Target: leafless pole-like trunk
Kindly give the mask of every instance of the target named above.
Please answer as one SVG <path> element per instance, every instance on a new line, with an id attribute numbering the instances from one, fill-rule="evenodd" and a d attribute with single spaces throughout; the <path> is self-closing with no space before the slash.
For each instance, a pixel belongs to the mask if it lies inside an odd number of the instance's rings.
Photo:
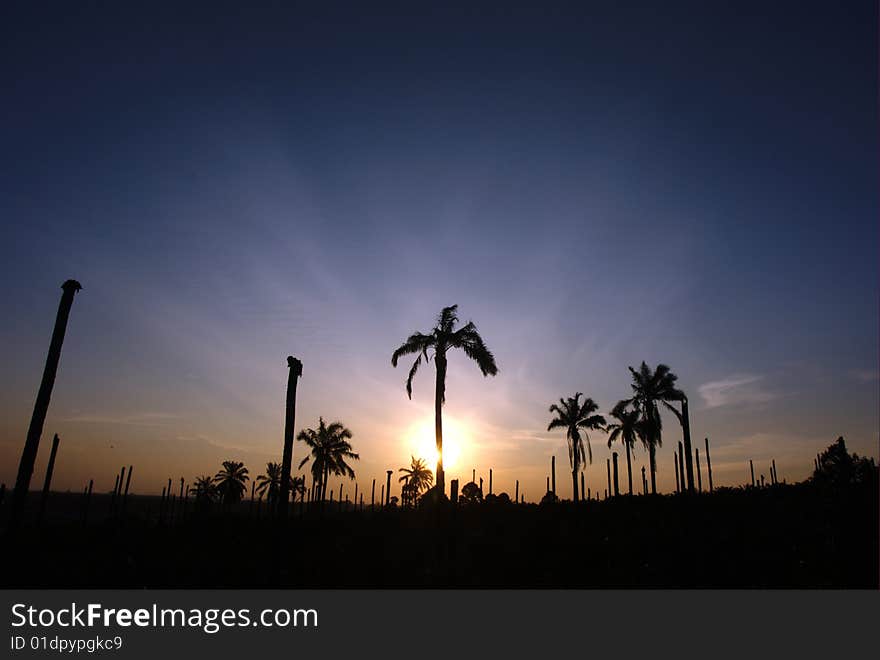
<path id="1" fill-rule="evenodd" d="M 489 474 L 489 495 L 493 495 L 493 471 L 490 467 Z"/>
<path id="2" fill-rule="evenodd" d="M 614 492 L 615 497 L 619 496 L 618 473 L 618 453 L 614 451 L 612 455 L 613 461 L 613 472 L 614 480 L 613 478 Z"/>
<path id="3" fill-rule="evenodd" d="M 62 286 L 63 293 L 58 310 L 41 382 L 38 392 L 20 461 L 15 485 L 12 495 L 8 532 L 15 532 L 21 521 L 38 450 L 43 427 L 56 377 L 63 342 L 70 312 L 75 294 L 82 288 L 76 280 L 67 280 Z"/>
<path id="4" fill-rule="evenodd" d="M 679 471 L 681 482 L 681 492 L 692 492 L 693 489 L 690 486 L 690 482 L 686 482 L 686 463 L 684 459 L 682 442 L 678 442 L 679 450 L 678 454 L 679 466 Z M 693 476 L 691 472 L 691 480 Z"/>
<path id="5" fill-rule="evenodd" d="M 60 440 L 58 435 L 54 434 L 51 451 L 44 482 L 38 517 L 38 524 L 42 523 L 51 484 L 57 452 Z"/>
<path id="6" fill-rule="evenodd" d="M 606 491 L 606 500 L 611 492 L 611 463 L 610 459 L 606 459 L 607 476 L 607 480 L 608 484 Z"/>
<path id="7" fill-rule="evenodd" d="M 707 436 L 705 440 L 706 457 L 707 467 L 707 471 L 709 482 L 709 493 L 713 492 L 713 479 L 711 463 L 711 459 L 709 451 L 709 441 Z"/>
<path id="8" fill-rule="evenodd" d="M 701 469 L 700 462 L 699 447 L 695 449 L 696 463 L 696 467 L 698 487 L 698 492 L 702 493 Z"/>
<path id="9" fill-rule="evenodd" d="M 372 481 L 371 496 L 371 508 L 372 510 L 375 506 L 375 487 L 376 481 L 374 477 Z"/>
<path id="10" fill-rule="evenodd" d="M 556 478 L 555 467 L 556 463 L 555 458 L 555 454 L 551 460 L 551 464 L 552 486 L 552 492 L 555 499 L 556 493 Z"/>
<path id="11" fill-rule="evenodd" d="M 681 490 L 681 478 L 678 471 L 678 454 L 672 451 L 672 461 L 675 465 L 675 492 L 680 494 Z"/>
<path id="12" fill-rule="evenodd" d="M 391 489 L 390 491 L 391 483 L 392 470 L 387 470 L 386 491 L 386 505 L 390 505 Z"/>
<path id="13" fill-rule="evenodd" d="M 173 525 L 174 517 L 174 498 L 172 490 L 172 478 L 168 478 L 167 493 L 168 515 L 168 521 L 169 525 Z"/>
<path id="14" fill-rule="evenodd" d="M 82 522 L 85 527 L 87 523 L 90 501 L 93 488 L 93 481 L 91 478 L 85 495 L 85 500 L 83 510 L 83 517 Z"/>
<path id="15" fill-rule="evenodd" d="M 550 489 L 550 478 L 548 475 L 546 478 L 546 484 L 547 492 L 552 492 Z"/>
<path id="16" fill-rule="evenodd" d="M 686 472 L 686 478 L 687 492 L 694 493 L 693 457 L 692 453 L 690 433 L 688 400 L 685 396 L 682 401 L 682 420 L 684 447 L 684 457 L 685 473 L 682 474 L 683 484 Z"/>
<path id="17" fill-rule="evenodd" d="M 751 483 L 752 487 L 756 486 L 754 470 L 753 463 L 752 459 L 750 459 L 750 463 Z"/>
<path id="18" fill-rule="evenodd" d="M 581 482 L 580 487 L 580 495 L 582 500 L 583 500 L 585 491 L 585 479 L 584 472 L 581 472 L 580 478 Z"/>
<path id="19" fill-rule="evenodd" d="M 357 506 L 358 494 L 358 484 L 356 481 L 355 485 L 354 496 L 353 500 L 355 507 Z"/>
<path id="20" fill-rule="evenodd" d="M 179 518 L 183 522 L 184 511 L 183 507 L 184 503 L 184 479 L 182 476 L 180 479 L 180 485 L 179 498 L 178 502 L 180 507 Z"/>
<path id="21" fill-rule="evenodd" d="M 772 462 L 772 481 L 774 485 L 779 483 L 778 482 L 778 477 L 776 469 L 775 459 L 773 459 Z"/>
<path id="22" fill-rule="evenodd" d="M 646 469 L 643 465 L 640 472 L 642 473 L 643 489 L 644 495 L 648 496 L 648 490 L 646 474 Z"/>
<path id="23" fill-rule="evenodd" d="M 128 497 L 132 474 L 133 469 L 133 465 L 130 465 L 128 470 L 122 503 L 122 512 L 124 517 L 127 507 L 127 503 Z"/>
<path id="24" fill-rule="evenodd" d="M 516 480 L 515 493 L 515 498 L 514 502 L 519 502 L 519 480 Z"/>
<path id="25" fill-rule="evenodd" d="M 112 516 L 114 511 L 120 477 L 118 473 L 116 476 L 113 490 L 111 494 L 110 505 L 108 515 Z"/>
<path id="26" fill-rule="evenodd" d="M 452 504 L 457 504 L 458 499 L 459 483 L 459 479 L 454 479 L 450 481 L 450 500 Z"/>
<path id="27" fill-rule="evenodd" d="M 302 361 L 288 355 L 287 360 L 289 371 L 286 398 L 283 456 L 282 461 L 281 481 L 279 489 L 279 499 L 276 505 L 277 516 L 281 519 L 285 519 L 287 515 L 288 505 L 295 422 L 295 413 L 297 382 L 302 373 Z"/>

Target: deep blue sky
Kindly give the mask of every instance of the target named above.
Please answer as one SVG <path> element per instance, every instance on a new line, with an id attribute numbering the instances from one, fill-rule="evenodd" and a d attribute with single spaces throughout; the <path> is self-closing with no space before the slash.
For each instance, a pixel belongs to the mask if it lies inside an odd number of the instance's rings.
<path id="1" fill-rule="evenodd" d="M 472 364 L 453 362 L 446 413 L 462 425 L 462 472 L 493 467 L 502 489 L 520 477 L 538 497 L 550 453 L 566 461 L 562 437 L 545 433 L 550 402 L 579 389 L 606 409 L 629 392 L 627 364 L 668 362 L 691 396 L 694 434 L 713 438 L 721 482 L 740 483 L 748 476 L 744 461 L 778 459 L 781 476 L 805 477 L 814 454 L 842 433 L 856 450 L 878 455 L 877 16 L 875 3 L 736 2 L 532 3 L 518 7 L 475 3 L 267 5 L 209 3 L 200 8 L 77 7 L 77 3 L 3 10 L 0 216 L 7 322 L 0 325 L 2 481 L 12 478 L 35 394 L 62 280 L 75 276 L 85 286 L 76 303 L 46 433 L 63 432 L 71 461 L 57 478 L 74 488 L 90 476 L 109 479 L 121 463 L 139 463 L 142 490 L 159 489 L 166 473 L 214 472 L 222 458 L 245 458 L 255 471 L 279 453 L 286 354 L 305 361 L 298 426 L 315 425 L 318 415 L 341 419 L 353 429 L 365 479 L 409 461 L 411 429 L 430 419 L 431 376 L 420 374 L 411 403 L 403 392 L 404 369 L 391 369 L 390 351 L 413 330 L 428 330 L 441 306 L 457 302 L 496 352 L 502 373 L 485 382 Z M 665 489 L 672 483 L 671 452 L 680 435 L 669 418 L 659 478 Z M 587 476 L 600 482 L 607 450 L 601 435 L 593 439 L 598 461 Z"/>

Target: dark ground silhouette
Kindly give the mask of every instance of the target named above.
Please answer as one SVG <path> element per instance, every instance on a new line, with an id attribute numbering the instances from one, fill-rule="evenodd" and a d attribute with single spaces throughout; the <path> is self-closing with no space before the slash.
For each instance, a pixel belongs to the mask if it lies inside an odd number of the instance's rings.
<path id="1" fill-rule="evenodd" d="M 614 498 L 608 501 L 535 505 L 506 504 L 494 499 L 480 504 L 412 509 L 361 510 L 337 503 L 291 504 L 289 521 L 280 528 L 263 503 L 259 512 L 245 500 L 228 511 L 195 512 L 191 499 L 186 513 L 172 525 L 156 525 L 159 497 L 131 496 L 125 521 L 108 519 L 110 496 L 92 496 L 89 527 L 83 527 L 80 517 L 81 494 L 54 493 L 43 527 L 21 529 L 14 546 L 4 539 L 2 587 L 161 588 L 203 587 L 511 587 L 663 587 L 878 588 L 878 495 L 876 469 L 868 482 L 842 487 L 810 482 L 761 488 L 717 489 L 714 494 Z"/>

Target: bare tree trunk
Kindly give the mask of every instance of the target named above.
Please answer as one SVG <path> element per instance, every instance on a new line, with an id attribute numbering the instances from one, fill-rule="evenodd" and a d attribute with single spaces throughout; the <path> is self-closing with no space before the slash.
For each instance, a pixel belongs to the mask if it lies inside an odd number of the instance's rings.
<path id="1" fill-rule="evenodd" d="M 519 500 L 519 480 L 516 480 L 515 493 L 515 500 L 513 501 L 518 502 Z"/>
<path id="2" fill-rule="evenodd" d="M 376 481 L 374 477 L 372 481 L 371 496 L 371 508 L 374 508 L 375 504 L 375 485 Z"/>
<path id="3" fill-rule="evenodd" d="M 675 463 L 675 492 L 680 494 L 681 490 L 681 478 L 679 474 L 678 465 L 678 454 L 672 451 L 672 462 Z"/>
<path id="4" fill-rule="evenodd" d="M 581 475 L 580 476 L 581 480 L 580 487 L 580 495 L 581 501 L 583 501 L 585 497 L 585 491 L 586 493 L 585 484 L 585 478 L 584 471 L 581 471 Z"/>
<path id="5" fill-rule="evenodd" d="M 55 433 L 53 440 L 51 451 L 44 482 L 38 517 L 38 524 L 42 523 L 51 484 L 58 447 L 60 441 L 59 436 Z"/>
<path id="6" fill-rule="evenodd" d="M 713 492 L 713 477 L 712 473 L 711 460 L 709 450 L 709 444 L 708 437 L 706 437 L 705 440 L 706 457 L 707 465 L 707 471 L 709 482 L 709 493 Z"/>
<path id="7" fill-rule="evenodd" d="M 493 471 L 490 467 L 489 474 L 489 495 L 493 495 Z"/>
<path id="8" fill-rule="evenodd" d="M 128 497 L 132 474 L 133 469 L 133 465 L 130 465 L 128 471 L 122 503 L 122 512 L 124 516 L 127 508 L 127 503 Z"/>
<path id="9" fill-rule="evenodd" d="M 689 421 L 689 416 L 688 399 L 685 397 L 682 402 L 682 420 L 684 448 L 684 461 L 687 480 L 687 490 L 690 494 L 694 492 L 694 484 L 693 463 L 690 432 Z"/>
<path id="10" fill-rule="evenodd" d="M 679 471 L 681 482 L 681 491 L 686 493 L 685 471 L 686 472 L 684 459 L 683 452 L 682 442 L 679 442 L 678 461 L 679 459 Z M 686 492 L 690 492 L 693 490 L 689 487 Z"/>
<path id="11" fill-rule="evenodd" d="M 445 353 L 439 351 L 435 356 L 436 377 L 435 388 L 435 436 L 438 458 L 435 477 L 436 485 L 440 494 L 445 494 L 445 477 L 443 469 L 443 458 L 442 449 L 443 441 L 442 418 L 442 406 L 444 397 L 446 369 L 447 365 Z M 390 484 L 389 489 L 390 494 Z"/>
<path id="12" fill-rule="evenodd" d="M 606 490 L 606 499 L 610 495 L 611 491 L 611 463 L 610 459 L 606 459 L 607 476 L 608 486 Z"/>
<path id="13" fill-rule="evenodd" d="M 390 505 L 391 489 L 391 482 L 392 470 L 387 470 L 386 477 L 387 478 L 386 483 L 386 505 Z"/>
<path id="14" fill-rule="evenodd" d="M 572 470 L 573 492 L 573 502 L 578 503 L 578 473 L 577 468 Z"/>
<path id="15" fill-rule="evenodd" d="M 649 462 L 651 482 L 651 494 L 656 495 L 656 449 L 653 443 L 649 447 Z"/>
<path id="16" fill-rule="evenodd" d="M 752 459 L 750 459 L 750 463 L 751 483 L 752 487 L 755 487 L 756 483 L 755 481 L 755 477 L 753 463 Z"/>
<path id="17" fill-rule="evenodd" d="M 556 480 L 555 465 L 556 463 L 555 458 L 555 454 L 551 459 L 552 490 L 551 490 L 555 499 L 556 493 Z"/>
<path id="18" fill-rule="evenodd" d="M 701 468 L 699 451 L 699 447 L 695 449 L 696 463 L 696 467 L 698 487 L 698 492 L 702 493 Z"/>
<path id="19" fill-rule="evenodd" d="M 626 449 L 627 468 L 628 480 L 628 491 L 630 496 L 634 495 L 633 494 L 632 474 L 631 465 L 631 449 L 628 443 L 624 442 Z"/>
<path id="20" fill-rule="evenodd" d="M 59 306 L 42 378 L 39 388 L 20 461 L 15 486 L 12 494 L 8 532 L 14 532 L 20 524 L 38 450 L 43 427 L 53 389 L 70 311 L 76 292 L 82 288 L 76 280 L 67 280 L 62 286 L 63 293 Z"/>
<path id="21" fill-rule="evenodd" d="M 287 517 L 294 435 L 295 423 L 295 413 L 297 382 L 302 373 L 302 361 L 288 355 L 287 360 L 289 371 L 286 398 L 284 437 L 281 478 L 278 500 L 275 506 L 278 518 L 283 520 Z"/>
<path id="22" fill-rule="evenodd" d="M 614 490 L 614 496 L 617 497 L 619 496 L 618 468 L 618 452 L 613 452 L 613 472 L 614 480 L 613 478 Z"/>
<path id="23" fill-rule="evenodd" d="M 85 527 L 87 523 L 90 501 L 93 488 L 93 481 L 94 480 L 90 479 L 88 487 L 86 494 L 85 499 L 83 510 L 83 517 L 82 522 Z"/>

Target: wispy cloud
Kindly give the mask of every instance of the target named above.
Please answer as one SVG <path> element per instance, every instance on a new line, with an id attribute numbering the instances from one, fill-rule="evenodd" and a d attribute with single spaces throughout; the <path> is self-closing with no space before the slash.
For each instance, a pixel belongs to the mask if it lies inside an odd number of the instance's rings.
<path id="1" fill-rule="evenodd" d="M 761 404 L 776 398 L 776 394 L 767 390 L 764 385 L 764 376 L 752 374 L 735 374 L 719 380 L 701 384 L 698 389 L 699 393 L 704 400 L 708 408 L 715 408 L 723 406 L 748 405 Z"/>
<path id="2" fill-rule="evenodd" d="M 120 415 L 93 413 L 89 413 L 77 414 L 63 419 L 64 422 L 140 426 L 160 426 L 178 419 L 177 415 L 167 413 L 155 412 L 144 412 L 125 415 Z"/>

